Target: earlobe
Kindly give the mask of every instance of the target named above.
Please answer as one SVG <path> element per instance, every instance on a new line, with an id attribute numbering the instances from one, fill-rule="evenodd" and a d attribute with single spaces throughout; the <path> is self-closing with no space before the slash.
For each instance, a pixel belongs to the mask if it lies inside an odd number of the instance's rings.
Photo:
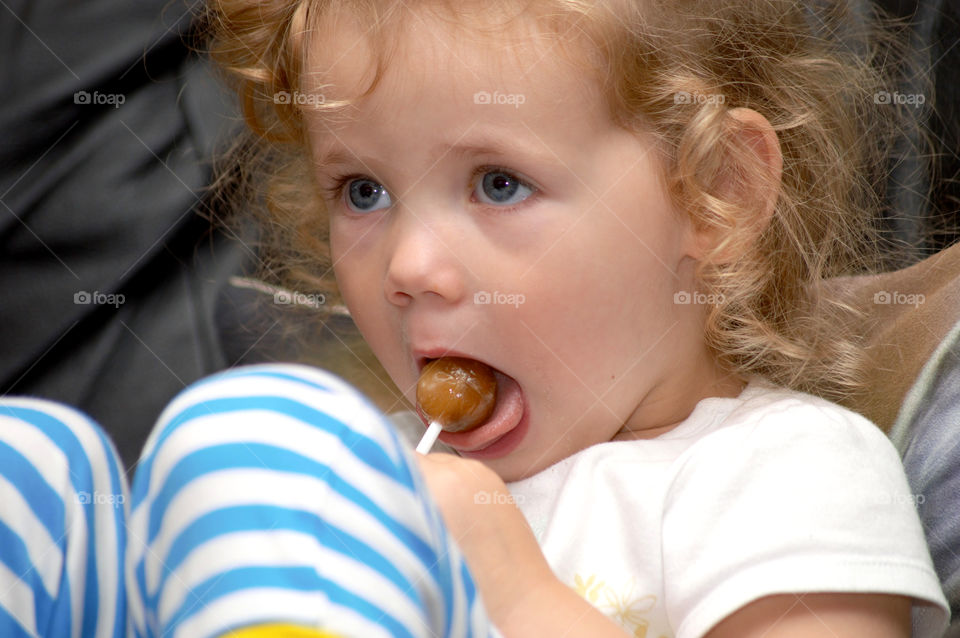
<path id="1" fill-rule="evenodd" d="M 777 135 L 769 121 L 755 110 L 739 107 L 727 111 L 724 124 L 725 130 L 717 152 L 722 154 L 721 163 L 722 169 L 713 181 L 712 206 L 700 215 L 695 224 L 697 258 L 717 264 L 728 263 L 736 260 L 753 245 L 769 224 L 774 212 L 780 188 L 783 160 Z"/>

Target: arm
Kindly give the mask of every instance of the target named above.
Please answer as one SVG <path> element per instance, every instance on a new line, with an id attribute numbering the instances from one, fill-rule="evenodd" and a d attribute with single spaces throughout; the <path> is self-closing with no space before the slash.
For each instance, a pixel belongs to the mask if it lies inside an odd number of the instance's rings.
<path id="1" fill-rule="evenodd" d="M 417 458 L 427 484 L 444 517 L 444 521 L 466 558 L 490 618 L 506 638 L 531 638 L 564 636 L 590 636 L 594 638 L 623 638 L 627 635 L 624 630 L 555 577 L 542 553 L 533 533 L 519 509 L 515 506 L 505 485 L 493 471 L 480 463 L 447 454 L 431 454 Z"/>
<path id="2" fill-rule="evenodd" d="M 785 594 L 764 597 L 734 612 L 709 631 L 705 638 L 908 638 L 911 634 L 910 598 L 900 596 L 872 594 Z M 624 636 L 624 631 L 559 581 L 554 581 L 553 590 L 548 594 L 542 590 L 532 591 L 528 601 L 524 601 L 499 627 L 507 638 L 515 636 L 594 636 L 599 638 Z"/>
<path id="3" fill-rule="evenodd" d="M 589 636 L 593 638 L 624 638 L 628 635 L 624 629 L 604 615 L 574 591 L 558 580 L 554 578 L 528 590 L 525 596 L 518 598 L 510 611 L 493 617 L 494 622 L 506 638 L 553 638 L 559 636 Z"/>
<path id="4" fill-rule="evenodd" d="M 901 596 L 874 594 L 788 594 L 768 596 L 748 604 L 724 619 L 707 633 L 706 638 L 815 638 L 908 638 L 911 632 L 911 599 Z"/>

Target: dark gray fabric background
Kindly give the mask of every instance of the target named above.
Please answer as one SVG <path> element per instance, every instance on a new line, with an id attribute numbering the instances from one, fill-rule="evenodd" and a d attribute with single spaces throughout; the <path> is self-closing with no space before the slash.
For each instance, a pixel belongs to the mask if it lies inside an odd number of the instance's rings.
<path id="1" fill-rule="evenodd" d="M 109 431 L 128 466 L 136 460 L 148 431 L 166 402 L 187 383 L 229 365 L 212 317 L 227 276 L 241 269 L 251 253 L 212 228 L 199 214 L 216 140 L 230 134 L 230 108 L 206 66 L 184 43 L 191 24 L 187 5 L 174 2 L 64 2 L 33 0 L 0 5 L 0 265 L 0 393 L 25 394 L 60 400 L 86 411 Z M 125 295 L 121 306 L 74 304 L 77 292 Z M 74 103 L 75 92 L 125 96 L 121 106 Z"/>

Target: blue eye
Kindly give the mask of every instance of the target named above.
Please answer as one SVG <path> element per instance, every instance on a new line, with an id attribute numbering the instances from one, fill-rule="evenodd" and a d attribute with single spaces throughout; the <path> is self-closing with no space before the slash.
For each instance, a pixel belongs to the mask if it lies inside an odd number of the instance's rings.
<path id="1" fill-rule="evenodd" d="M 532 195 L 535 190 L 513 174 L 500 170 L 491 170 L 484 173 L 474 191 L 477 198 L 485 203 L 498 206 L 518 204 Z"/>
<path id="2" fill-rule="evenodd" d="M 362 178 L 350 181 L 347 188 L 346 199 L 347 204 L 353 211 L 361 213 L 371 212 L 391 206 L 392 201 L 386 189 L 380 184 L 371 180 Z"/>

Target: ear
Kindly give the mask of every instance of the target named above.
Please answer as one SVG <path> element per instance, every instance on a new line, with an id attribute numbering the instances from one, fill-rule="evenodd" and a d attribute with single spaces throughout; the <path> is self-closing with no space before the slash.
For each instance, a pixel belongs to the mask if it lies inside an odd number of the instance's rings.
<path id="1" fill-rule="evenodd" d="M 722 155 L 718 158 L 720 167 L 711 189 L 717 209 L 695 214 L 694 228 L 696 249 L 694 257 L 719 264 L 735 261 L 750 248 L 770 223 L 780 190 L 783 160 L 777 135 L 769 121 L 757 111 L 740 107 L 726 111 L 723 132 L 716 151 Z"/>

